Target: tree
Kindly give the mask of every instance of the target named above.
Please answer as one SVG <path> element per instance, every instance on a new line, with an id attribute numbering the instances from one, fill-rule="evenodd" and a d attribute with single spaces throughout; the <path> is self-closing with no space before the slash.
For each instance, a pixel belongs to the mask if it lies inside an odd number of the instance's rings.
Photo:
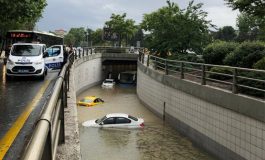
<path id="1" fill-rule="evenodd" d="M 256 16 L 262 18 L 264 18 L 265 14 L 265 1 L 259 0 L 224 0 L 226 1 L 228 6 L 232 7 L 234 10 L 239 9 L 240 12 L 246 13 L 252 16 Z"/>
<path id="2" fill-rule="evenodd" d="M 122 40 L 126 41 L 125 42 L 125 45 L 127 45 L 128 39 L 132 37 L 137 30 L 135 29 L 137 29 L 134 23 L 136 22 L 131 19 L 125 19 L 126 17 L 126 13 L 125 13 L 121 15 L 117 14 L 112 14 L 110 18 L 110 20 L 105 22 L 105 26 L 106 26 L 112 30 L 112 32 L 114 32 L 118 34 L 120 38 L 119 39 L 119 44 L 121 47 Z"/>
<path id="3" fill-rule="evenodd" d="M 47 4 L 45 0 L 18 0 L 20 1 L 12 0 L 0 0 L 0 34 L 5 34 L 6 31 L 12 29 L 33 29 L 36 23 L 42 15 L 42 13 Z"/>
<path id="4" fill-rule="evenodd" d="M 238 34 L 237 40 L 241 42 L 247 40 L 256 40 L 257 38 L 257 33 L 256 35 L 257 28 L 255 27 L 255 23 L 253 18 L 249 18 L 251 17 L 244 13 L 239 15 L 238 14 L 237 21 L 237 25 L 239 33 Z"/>
<path id="5" fill-rule="evenodd" d="M 237 18 L 237 25 L 239 33 L 238 34 L 237 40 L 241 42 L 247 40 L 253 41 L 258 40 L 265 40 L 265 20 L 254 16 L 251 16 L 245 13 L 241 13 Z"/>
<path id="6" fill-rule="evenodd" d="M 174 2 L 167 1 L 167 6 L 161 8 L 156 11 L 149 14 L 145 14 L 143 21 L 141 24 L 144 30 L 150 33 L 146 39 L 145 37 L 145 44 L 148 44 L 150 46 L 146 46 L 152 51 L 161 53 L 162 58 L 166 56 L 168 52 L 179 53 L 186 53 L 189 51 L 193 51 L 196 53 L 201 53 L 204 46 L 208 43 L 209 39 L 209 32 L 208 28 L 211 22 L 206 20 L 207 13 L 201 10 L 203 4 L 201 3 L 194 5 L 192 0 L 186 9 L 182 10 Z"/>
<path id="7" fill-rule="evenodd" d="M 67 35 L 65 37 L 65 42 L 67 45 L 80 46 L 83 41 L 87 41 L 86 32 L 87 32 L 84 27 L 81 27 L 77 28 L 71 28 Z"/>
<path id="8" fill-rule="evenodd" d="M 64 36 L 64 44 L 68 45 L 69 46 L 75 44 L 76 40 L 74 35 L 70 33 L 68 33 L 68 34 Z"/>
<path id="9" fill-rule="evenodd" d="M 135 32 L 133 36 L 129 39 L 129 42 L 131 46 L 137 46 L 137 41 L 138 41 L 142 42 L 143 40 L 144 34 L 140 26 L 137 26 L 137 32 Z"/>
<path id="10" fill-rule="evenodd" d="M 236 36 L 237 36 L 235 31 L 233 27 L 231 26 L 225 26 L 221 28 L 217 31 L 217 32 L 214 38 L 217 39 L 225 41 L 231 41 L 235 40 Z"/>

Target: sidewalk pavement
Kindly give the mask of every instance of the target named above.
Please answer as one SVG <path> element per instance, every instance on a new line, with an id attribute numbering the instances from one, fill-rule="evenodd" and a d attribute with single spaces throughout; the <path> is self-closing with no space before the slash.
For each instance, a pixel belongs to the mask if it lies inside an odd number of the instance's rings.
<path id="1" fill-rule="evenodd" d="M 76 101 L 76 97 L 74 85 L 73 70 L 73 68 L 71 68 L 70 75 L 70 80 L 69 91 L 67 94 L 68 98 L 67 99 L 67 108 L 65 108 L 65 135 L 65 143 L 58 146 L 57 155 L 56 159 L 59 160 L 81 160 L 80 145 L 78 122 L 77 112 Z"/>

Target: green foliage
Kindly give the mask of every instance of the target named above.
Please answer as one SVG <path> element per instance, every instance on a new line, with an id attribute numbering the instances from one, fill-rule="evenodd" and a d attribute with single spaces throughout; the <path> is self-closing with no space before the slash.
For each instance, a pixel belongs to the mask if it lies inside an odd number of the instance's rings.
<path id="1" fill-rule="evenodd" d="M 74 35 L 73 34 L 69 34 L 68 32 L 68 34 L 64 36 L 64 44 L 69 46 L 75 44 L 76 40 Z"/>
<path id="2" fill-rule="evenodd" d="M 98 45 L 99 46 L 104 44 L 104 42 L 102 38 L 103 33 L 103 29 L 98 29 L 93 32 L 92 33 L 92 37 L 93 45 Z"/>
<path id="3" fill-rule="evenodd" d="M 12 0 L 0 0 L 0 34 L 4 34 L 7 30 L 14 29 L 33 29 L 36 23 L 42 15 L 42 13 L 47 4 L 45 0 L 18 0 L 20 1 Z"/>
<path id="4" fill-rule="evenodd" d="M 206 20 L 207 13 L 201 10 L 202 4 L 203 3 L 195 4 L 191 1 L 186 9 L 181 10 L 178 5 L 172 2 L 167 1 L 167 6 L 161 8 L 156 11 L 149 14 L 145 14 L 141 25 L 144 30 L 149 32 L 151 34 L 145 40 L 145 44 L 148 44 L 148 49 L 156 52 L 160 52 L 162 57 L 165 57 L 168 52 L 179 53 L 186 53 L 188 50 L 197 53 L 201 53 L 204 46 L 208 43 L 209 37 L 209 33 L 208 26 L 211 25 L 209 21 Z"/>
<path id="5" fill-rule="evenodd" d="M 78 28 L 71 28 L 67 35 L 63 38 L 65 38 L 65 44 L 67 45 L 80 46 L 83 41 L 87 41 L 86 35 L 86 31 L 84 27 L 80 27 Z"/>
<path id="6" fill-rule="evenodd" d="M 264 83 L 250 80 L 246 79 L 238 79 L 238 84 L 252 87 L 265 90 L 265 86 Z M 260 97 L 264 97 L 265 95 L 265 93 L 260 91 L 255 90 L 242 87 L 239 87 L 238 90 L 241 94 L 242 93 L 253 96 Z M 253 72 L 242 72 L 244 73 L 240 73 L 240 76 L 256 79 L 264 80 L 265 78 L 265 74 Z"/>
<path id="7" fill-rule="evenodd" d="M 138 41 L 142 42 L 144 37 L 144 34 L 141 28 L 139 27 L 141 26 L 137 26 L 137 32 L 135 32 L 135 33 L 129 40 L 130 46 L 137 46 L 137 41 Z"/>
<path id="8" fill-rule="evenodd" d="M 202 63 L 204 62 L 203 59 L 202 59 L 198 56 L 195 54 L 173 54 L 173 55 L 166 57 L 171 60 L 186 61 L 191 62 Z"/>
<path id="9" fill-rule="evenodd" d="M 244 41 L 248 40 L 252 41 L 257 40 L 265 40 L 265 20 L 260 18 L 251 16 L 247 14 L 243 13 L 244 14 L 240 14 L 237 18 L 237 20 L 238 34 L 237 41 L 241 42 Z"/>
<path id="10" fill-rule="evenodd" d="M 250 68 L 258 61 L 265 56 L 265 43 L 257 41 L 258 42 L 244 42 L 239 45 L 234 51 L 227 55 L 224 61 L 224 64 L 232 66 L 234 66 L 246 68 Z"/>
<path id="11" fill-rule="evenodd" d="M 265 15 L 265 1 L 257 0 L 224 0 L 226 1 L 228 6 L 232 7 L 234 10 L 239 9 L 240 12 L 242 12 L 246 13 L 250 15 L 261 17 L 264 17 Z"/>
<path id="12" fill-rule="evenodd" d="M 231 69 L 219 67 L 213 67 L 209 70 L 212 72 L 213 72 L 224 74 L 233 75 L 233 71 Z M 231 76 L 227 76 L 216 74 L 209 74 L 209 76 L 207 77 L 220 80 L 228 80 L 233 78 Z"/>
<path id="13" fill-rule="evenodd" d="M 205 62 L 205 63 L 210 64 L 223 65 L 223 61 L 227 54 L 232 53 L 230 52 L 234 51 L 238 44 L 233 42 L 216 41 L 210 44 L 204 49 L 203 54 L 203 58 Z"/>
<path id="14" fill-rule="evenodd" d="M 219 29 L 214 37 L 216 39 L 217 39 L 225 41 L 231 41 L 235 40 L 236 36 L 237 36 L 235 31 L 233 27 L 231 26 L 225 26 Z"/>
<path id="15" fill-rule="evenodd" d="M 256 69 L 260 69 L 265 70 L 265 57 L 264 57 L 261 59 L 253 65 L 253 68 Z"/>
<path id="16" fill-rule="evenodd" d="M 128 39 L 130 39 L 137 31 L 137 27 L 135 25 L 135 21 L 134 21 L 131 19 L 125 19 L 126 17 L 126 13 L 125 13 L 121 15 L 117 14 L 112 14 L 109 21 L 106 21 L 105 24 L 108 27 L 112 29 L 112 31 L 118 33 L 120 37 L 120 38 L 119 44 L 120 46 L 123 39 L 125 41 L 125 45 L 127 45 Z"/>

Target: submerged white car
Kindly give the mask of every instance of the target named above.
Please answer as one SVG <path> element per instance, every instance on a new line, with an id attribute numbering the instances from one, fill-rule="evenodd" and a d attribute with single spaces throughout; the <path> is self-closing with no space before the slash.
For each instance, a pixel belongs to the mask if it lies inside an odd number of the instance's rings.
<path id="1" fill-rule="evenodd" d="M 110 113 L 112 114 L 108 114 L 101 118 L 87 121 L 83 122 L 82 125 L 86 127 L 108 127 L 125 128 L 143 128 L 144 126 L 144 120 L 141 118 L 137 118 L 127 114 L 123 113 Z"/>
<path id="2" fill-rule="evenodd" d="M 111 88 L 115 85 L 115 83 L 114 79 L 105 79 L 102 84 L 102 87 Z"/>

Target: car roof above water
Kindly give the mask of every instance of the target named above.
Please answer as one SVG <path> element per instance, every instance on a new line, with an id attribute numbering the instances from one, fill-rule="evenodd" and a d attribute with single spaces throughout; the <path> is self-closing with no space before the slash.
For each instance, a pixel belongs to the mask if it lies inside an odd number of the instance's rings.
<path id="1" fill-rule="evenodd" d="M 106 115 L 107 118 L 112 117 L 124 117 L 128 118 L 128 114 L 122 113 L 111 113 Z"/>

